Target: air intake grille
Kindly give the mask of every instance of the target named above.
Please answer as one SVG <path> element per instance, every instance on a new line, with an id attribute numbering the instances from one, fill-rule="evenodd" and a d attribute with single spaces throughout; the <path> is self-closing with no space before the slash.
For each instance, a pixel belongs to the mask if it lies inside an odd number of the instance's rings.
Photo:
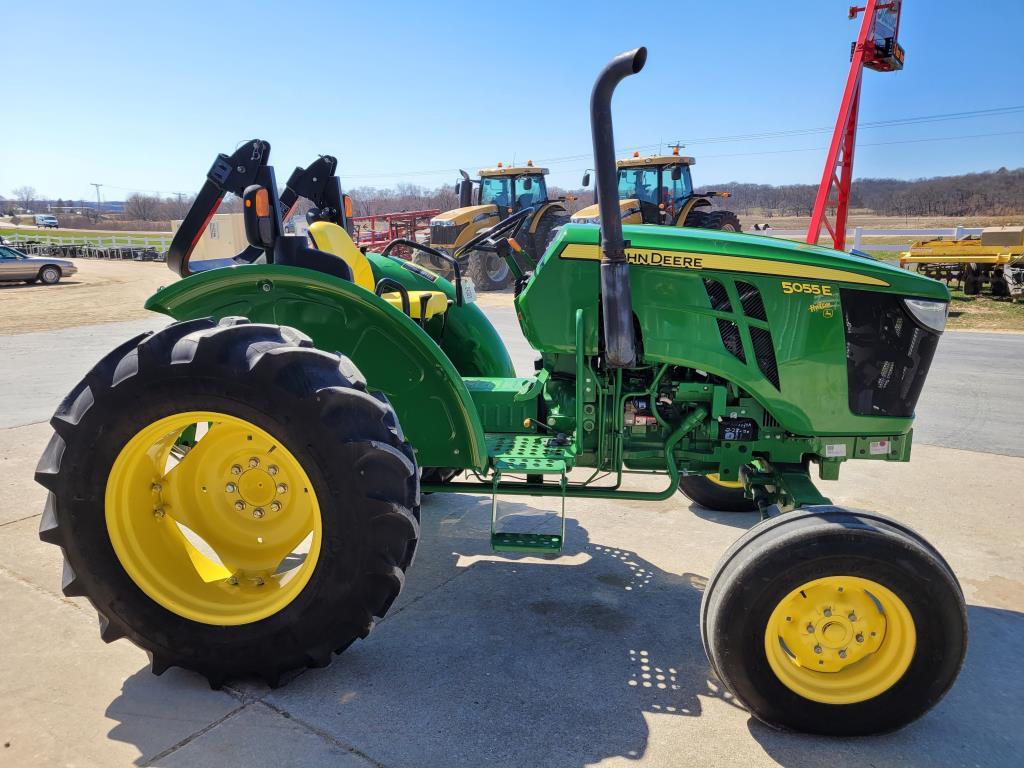
<path id="1" fill-rule="evenodd" d="M 751 327 L 750 331 L 755 357 L 758 367 L 764 376 L 778 389 L 780 385 L 779 377 L 772 336 L 769 331 L 759 328 Z"/>
<path id="2" fill-rule="evenodd" d="M 729 352 L 742 362 L 746 362 L 740 334 L 737 325 L 730 321 L 718 319 L 717 322 L 723 344 Z"/>
<path id="3" fill-rule="evenodd" d="M 732 307 L 726 289 L 723 284 L 715 280 L 705 278 L 703 282 L 713 310 L 725 312 L 732 312 Z"/>
<path id="4" fill-rule="evenodd" d="M 461 233 L 467 225 L 446 226 L 432 225 L 430 228 L 430 244 L 435 247 L 442 246 L 453 246 Z"/>
<path id="5" fill-rule="evenodd" d="M 736 285 L 740 298 L 744 313 L 749 317 L 763 321 L 767 321 L 766 313 L 763 301 L 758 288 L 748 283 L 738 281 Z"/>
<path id="6" fill-rule="evenodd" d="M 939 336 L 917 324 L 904 307 L 900 297 L 887 294 L 843 289 L 841 295 L 846 337 L 849 401 L 849 407 L 854 414 L 905 417 L 912 416 L 935 352 Z"/>

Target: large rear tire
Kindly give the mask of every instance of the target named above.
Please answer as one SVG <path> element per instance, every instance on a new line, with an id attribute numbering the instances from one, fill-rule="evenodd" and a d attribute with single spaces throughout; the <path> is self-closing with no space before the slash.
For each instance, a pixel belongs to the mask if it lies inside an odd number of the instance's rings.
<path id="1" fill-rule="evenodd" d="M 743 231 L 737 215 L 731 211 L 720 210 L 708 211 L 704 209 L 697 209 L 690 212 L 687 217 L 684 226 L 697 228 L 737 232 Z"/>
<path id="2" fill-rule="evenodd" d="M 49 490 L 39 538 L 64 549 L 63 594 L 87 597 L 99 613 L 102 639 L 109 642 L 124 636 L 149 652 L 155 674 L 175 665 L 200 672 L 216 687 L 229 678 L 257 676 L 276 686 L 285 671 L 329 664 L 331 656 L 367 634 L 399 594 L 418 541 L 419 482 L 414 457 L 385 398 L 367 392 L 364 377 L 347 358 L 314 349 L 309 338 L 294 329 L 230 318 L 189 320 L 131 340 L 105 357 L 65 399 L 50 422 L 56 430 L 37 467 L 36 480 Z"/>
<path id="3" fill-rule="evenodd" d="M 922 716 L 940 700 L 956 679 L 966 651 L 967 632 L 965 600 L 954 574 L 938 552 L 916 533 L 880 515 L 855 513 L 834 507 L 815 507 L 787 513 L 754 526 L 729 548 L 708 583 L 701 606 L 701 627 L 705 649 L 714 672 L 753 715 L 771 726 L 833 736 L 865 735 L 895 730 Z"/>

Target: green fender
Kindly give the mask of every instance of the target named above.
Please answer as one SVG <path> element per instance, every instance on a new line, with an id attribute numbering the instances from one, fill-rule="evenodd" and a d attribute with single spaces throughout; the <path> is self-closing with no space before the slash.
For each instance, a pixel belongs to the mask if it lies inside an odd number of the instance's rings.
<path id="1" fill-rule="evenodd" d="M 200 317 L 245 316 L 253 321 L 292 326 L 309 335 L 319 349 L 344 353 L 361 369 L 371 388 L 387 395 L 397 413 L 402 430 L 415 449 L 420 466 L 485 469 L 487 458 L 483 429 L 469 393 L 454 365 L 428 334 L 404 314 L 370 292 L 344 280 L 307 269 L 277 265 L 249 265 L 201 272 L 161 289 L 146 302 L 146 308 L 182 320 Z"/>

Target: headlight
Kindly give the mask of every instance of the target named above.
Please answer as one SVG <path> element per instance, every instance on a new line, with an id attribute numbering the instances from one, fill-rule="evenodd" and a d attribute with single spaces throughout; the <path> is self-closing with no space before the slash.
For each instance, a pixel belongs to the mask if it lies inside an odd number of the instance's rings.
<path id="1" fill-rule="evenodd" d="M 445 220 L 433 219 L 429 222 L 431 227 L 451 227 L 456 226 L 456 222 L 452 220 Z"/>
<path id="2" fill-rule="evenodd" d="M 593 216 L 573 218 L 573 223 L 584 224 L 600 224 L 600 217 L 598 214 L 597 216 Z"/>
<path id="3" fill-rule="evenodd" d="M 904 304 L 918 322 L 927 327 L 939 333 L 943 333 L 946 323 L 949 306 L 947 302 L 936 301 L 908 298 L 903 298 Z"/>

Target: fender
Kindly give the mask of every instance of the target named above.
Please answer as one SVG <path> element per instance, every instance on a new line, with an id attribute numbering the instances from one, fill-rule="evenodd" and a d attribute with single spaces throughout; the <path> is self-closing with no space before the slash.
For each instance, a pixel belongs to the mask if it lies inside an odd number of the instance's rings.
<path id="1" fill-rule="evenodd" d="M 710 207 L 712 204 L 709 198 L 699 195 L 694 195 L 689 198 L 680 208 L 675 221 L 674 226 L 680 227 L 685 226 L 685 222 L 687 217 L 693 209 L 700 207 Z"/>
<path id="2" fill-rule="evenodd" d="M 182 320 L 200 317 L 244 316 L 254 321 L 297 327 L 310 336 L 318 348 L 342 353 L 352 359 L 366 377 L 369 387 L 388 396 L 397 413 L 402 430 L 416 450 L 419 465 L 485 470 L 487 458 L 483 429 L 469 393 L 458 371 L 436 343 L 413 321 L 374 294 L 344 280 L 312 270 L 279 265 L 248 265 L 199 273 L 159 290 L 146 303 L 146 308 Z"/>
<path id="3" fill-rule="evenodd" d="M 535 234 L 543 217 L 549 212 L 556 212 L 560 211 L 566 213 L 566 208 L 560 202 L 554 201 L 549 201 L 541 206 L 534 214 L 528 231 L 531 235 Z"/>

